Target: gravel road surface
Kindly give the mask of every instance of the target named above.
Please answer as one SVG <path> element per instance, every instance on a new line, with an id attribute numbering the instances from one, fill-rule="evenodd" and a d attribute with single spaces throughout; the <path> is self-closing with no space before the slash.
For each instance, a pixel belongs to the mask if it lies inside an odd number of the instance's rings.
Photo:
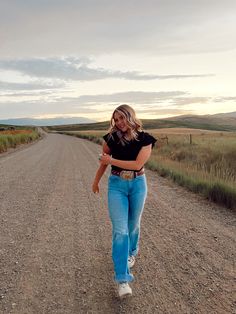
<path id="1" fill-rule="evenodd" d="M 111 228 L 107 208 L 107 188 L 108 169 L 101 182 L 100 195 L 91 194 L 91 186 L 98 164 L 98 157 L 101 147 L 85 140 L 58 134 L 49 134 L 36 143 L 0 157 L 0 313 L 30 314 L 79 313 L 180 313 L 215 314 L 236 313 L 236 283 L 235 279 L 236 243 L 236 213 L 206 201 L 150 171 L 146 171 L 149 191 L 142 222 L 140 253 L 133 271 L 136 280 L 132 283 L 133 297 L 122 301 L 117 298 L 116 286 L 113 281 L 113 269 L 111 257 Z"/>

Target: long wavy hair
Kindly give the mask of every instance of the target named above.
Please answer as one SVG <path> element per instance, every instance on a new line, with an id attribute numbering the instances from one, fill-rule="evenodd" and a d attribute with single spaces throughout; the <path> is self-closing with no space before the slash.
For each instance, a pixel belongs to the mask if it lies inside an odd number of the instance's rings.
<path id="1" fill-rule="evenodd" d="M 132 140 L 137 140 L 138 138 L 138 131 L 142 131 L 142 124 L 140 120 L 136 117 L 136 114 L 133 108 L 126 104 L 122 104 L 115 109 L 112 115 L 110 122 L 110 127 L 108 131 L 112 137 L 112 133 L 116 132 L 119 138 L 122 145 L 124 145 L 127 143 L 127 139 L 125 138 L 126 134 Z M 114 117 L 115 113 L 117 113 L 121 115 L 125 118 L 128 127 L 127 132 L 123 133 L 122 131 L 118 129 L 115 123 Z"/>

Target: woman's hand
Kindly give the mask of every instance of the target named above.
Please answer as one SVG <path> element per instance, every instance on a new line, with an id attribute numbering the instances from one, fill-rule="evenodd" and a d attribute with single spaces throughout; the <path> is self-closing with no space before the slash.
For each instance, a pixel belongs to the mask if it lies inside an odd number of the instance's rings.
<path id="1" fill-rule="evenodd" d="M 94 182 L 92 186 L 92 189 L 93 193 L 97 194 L 98 192 L 99 194 L 99 187 L 98 183 Z"/>
<path id="2" fill-rule="evenodd" d="M 110 155 L 103 153 L 104 154 L 100 155 L 99 160 L 102 165 L 107 165 L 111 164 L 112 158 Z"/>

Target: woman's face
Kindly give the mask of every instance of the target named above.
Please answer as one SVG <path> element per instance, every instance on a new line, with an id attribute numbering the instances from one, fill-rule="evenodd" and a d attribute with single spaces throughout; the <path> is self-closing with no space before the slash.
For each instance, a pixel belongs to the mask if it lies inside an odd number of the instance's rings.
<path id="1" fill-rule="evenodd" d="M 117 112 L 115 112 L 114 117 L 114 121 L 117 128 L 123 132 L 127 132 L 128 128 L 127 121 L 125 117 L 119 113 Z"/>

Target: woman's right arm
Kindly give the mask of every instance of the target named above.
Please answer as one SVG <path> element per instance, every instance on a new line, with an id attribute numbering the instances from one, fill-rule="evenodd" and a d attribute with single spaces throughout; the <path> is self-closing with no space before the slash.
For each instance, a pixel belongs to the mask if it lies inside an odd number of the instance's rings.
<path id="1" fill-rule="evenodd" d="M 92 187 L 92 191 L 95 193 L 99 193 L 99 184 L 100 180 L 102 177 L 108 165 L 103 165 L 101 163 L 96 173 L 93 183 Z M 110 149 L 106 143 L 105 141 L 103 144 L 103 154 L 111 155 L 110 154 Z"/>
<path id="2" fill-rule="evenodd" d="M 107 165 L 100 165 L 100 166 L 97 171 L 96 174 L 95 178 L 94 179 L 92 187 L 92 191 L 95 193 L 99 193 L 99 182 L 105 171 L 107 167 Z"/>

